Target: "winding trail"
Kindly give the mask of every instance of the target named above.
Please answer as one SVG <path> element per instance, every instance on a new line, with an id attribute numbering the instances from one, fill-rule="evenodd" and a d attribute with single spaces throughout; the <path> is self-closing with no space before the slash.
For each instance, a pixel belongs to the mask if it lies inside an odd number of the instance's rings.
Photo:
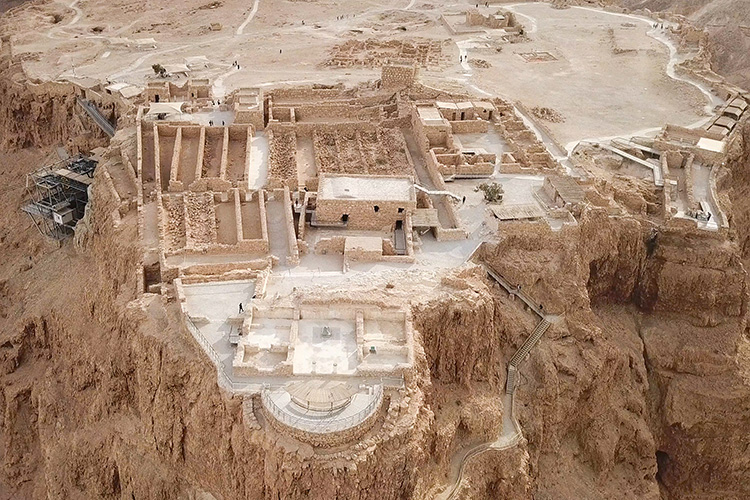
<path id="1" fill-rule="evenodd" d="M 514 388 L 503 396 L 504 410 L 502 431 L 496 441 L 489 443 L 480 443 L 458 451 L 451 460 L 451 469 L 449 479 L 450 486 L 435 497 L 439 500 L 454 500 L 460 491 L 466 468 L 471 459 L 488 451 L 508 449 L 518 444 L 522 438 L 522 431 L 514 415 Z M 714 106 L 724 104 L 723 100 L 714 94 L 706 85 L 695 79 L 677 74 L 676 65 L 684 59 L 679 56 L 675 45 L 663 30 L 653 28 L 654 20 L 641 16 L 610 12 L 592 7 L 571 7 L 616 16 L 645 23 L 653 27 L 646 34 L 667 47 L 669 56 L 665 71 L 670 78 L 687 83 L 697 88 L 706 98 L 708 102 L 704 109 L 709 114 L 713 113 Z M 573 166 L 569 155 L 581 141 L 601 141 L 601 139 L 583 139 L 570 143 L 562 150 L 555 140 L 536 126 L 532 117 L 528 116 L 514 105 L 515 112 L 545 145 L 550 153 L 571 173 Z M 462 57 L 463 78 L 456 79 L 481 94 L 489 96 L 493 95 L 470 81 L 473 77 L 473 71 L 468 62 L 468 53 L 477 39 L 468 39 L 455 42 Z M 540 2 L 507 5 L 504 7 L 531 22 L 527 33 L 537 33 L 538 26 L 535 18 L 517 11 L 516 7 L 520 5 L 539 4 Z M 630 135 L 639 135 L 661 130 L 660 127 L 637 131 Z M 690 128 L 702 126 L 710 117 L 692 124 Z"/>
<path id="2" fill-rule="evenodd" d="M 569 174 L 573 173 L 573 165 L 570 156 L 579 143 L 585 141 L 598 142 L 628 135 L 632 136 L 649 134 L 660 131 L 661 127 L 643 129 L 627 134 L 622 134 L 608 137 L 584 138 L 568 143 L 562 149 L 554 139 L 540 129 L 535 123 L 533 117 L 527 115 L 514 105 L 515 112 L 535 134 L 539 141 L 543 143 L 554 158 L 561 163 Z M 652 28 L 647 35 L 665 45 L 668 50 L 668 60 L 665 69 L 667 76 L 677 81 L 681 81 L 696 87 L 706 98 L 708 102 L 704 108 L 705 113 L 711 115 L 715 106 L 724 104 L 723 100 L 711 92 L 709 88 L 698 80 L 677 74 L 675 69 L 676 65 L 684 60 L 677 52 L 677 48 L 664 31 L 657 28 Z M 491 96 L 495 95 L 481 88 L 468 80 L 473 78 L 473 72 L 468 62 L 468 53 L 473 44 L 479 40 L 471 39 L 456 41 L 460 54 L 464 60 L 461 65 L 464 70 L 463 76 L 468 78 L 457 79 L 470 88 L 486 96 Z M 529 20 L 530 26 L 525 32 L 531 34 L 538 32 L 537 20 L 532 16 L 518 11 L 519 6 L 547 4 L 544 2 L 529 2 L 504 5 L 504 7 L 515 14 Z M 647 17 L 621 13 L 611 12 L 591 7 L 572 6 L 571 8 L 606 14 L 636 21 L 652 26 L 655 21 Z M 710 120 L 710 115 L 691 124 L 687 128 L 699 128 Z"/>
<path id="3" fill-rule="evenodd" d="M 540 319 L 537 325 L 508 361 L 506 386 L 503 396 L 503 419 L 501 431 L 496 441 L 477 444 L 455 453 L 451 461 L 451 468 L 448 487 L 435 497 L 439 500 L 451 500 L 456 498 L 461 488 L 466 466 L 471 458 L 492 450 L 497 451 L 504 450 L 518 445 L 523 437 L 521 428 L 515 416 L 514 398 L 517 385 L 518 369 L 552 324 L 560 320 L 559 316 L 545 314 L 541 307 L 536 307 L 538 303 L 490 267 L 483 264 L 482 266 L 488 277 L 493 280 L 512 297 L 520 299 L 523 307 L 528 308 Z"/>
<path id="4" fill-rule="evenodd" d="M 712 113 L 714 106 L 724 104 L 723 100 L 712 93 L 708 87 L 697 80 L 685 76 L 681 76 L 676 73 L 675 69 L 677 62 L 682 62 L 682 58 L 677 55 L 677 48 L 673 42 L 667 35 L 665 31 L 658 28 L 653 28 L 646 33 L 652 38 L 660 42 L 666 46 L 669 52 L 669 58 L 666 69 L 666 74 L 671 78 L 678 81 L 682 81 L 695 87 L 705 95 L 709 103 L 706 107 L 708 113 Z M 613 12 L 587 7 L 572 7 L 577 9 L 608 14 L 614 16 L 621 17 L 642 22 L 651 26 L 654 24 L 654 20 L 643 16 Z"/>
<path id="5" fill-rule="evenodd" d="M 224 80 L 230 76 L 241 70 L 236 67 L 232 65 L 232 68 L 223 73 L 214 79 L 212 87 L 212 91 L 214 98 L 223 99 L 226 94 L 226 88 L 224 84 Z M 235 54 L 233 57 L 235 60 L 239 57 Z"/>
<path id="6" fill-rule="evenodd" d="M 79 0 L 74 0 L 68 7 L 74 10 L 76 14 L 75 15 L 73 19 L 66 25 L 68 26 L 72 26 L 78 23 L 81 18 L 83 14 L 82 10 L 78 7 L 77 6 Z"/>
<path id="7" fill-rule="evenodd" d="M 54 25 L 49 28 L 46 33 L 47 38 L 52 39 L 56 39 L 61 38 L 56 35 L 61 32 L 66 28 L 73 26 L 78 23 L 83 15 L 83 11 L 77 6 L 79 0 L 74 0 L 69 4 L 63 3 L 67 8 L 74 10 L 75 14 L 73 18 L 69 22 L 64 25 Z M 66 33 L 65 34 L 67 38 L 72 38 L 73 35 Z"/>
<path id="8" fill-rule="evenodd" d="M 242 24 L 238 27 L 236 31 L 236 35 L 242 35 L 246 27 L 252 20 L 257 12 L 259 5 L 259 0 L 255 0 L 252 8 L 248 16 Z"/>
<path id="9" fill-rule="evenodd" d="M 515 8 L 520 5 L 527 5 L 530 3 L 520 3 L 516 4 L 510 4 L 503 7 L 512 12 L 518 16 L 522 17 L 528 20 L 530 24 L 529 28 L 524 31 L 529 34 L 537 33 L 538 29 L 536 18 L 523 13 L 517 11 Z"/>

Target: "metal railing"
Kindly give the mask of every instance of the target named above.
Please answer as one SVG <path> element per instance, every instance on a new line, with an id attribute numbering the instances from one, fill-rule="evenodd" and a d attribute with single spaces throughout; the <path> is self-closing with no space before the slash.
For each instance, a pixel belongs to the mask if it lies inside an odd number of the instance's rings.
<path id="1" fill-rule="evenodd" d="M 77 96 L 77 102 L 96 123 L 109 137 L 113 137 L 115 134 L 115 128 L 101 113 L 96 105 L 92 102 Z"/>
<path id="2" fill-rule="evenodd" d="M 374 390 L 374 396 L 364 409 L 345 417 L 315 417 L 307 415 L 303 416 L 296 416 L 287 412 L 276 403 L 271 396 L 271 391 L 264 389 L 261 394 L 261 398 L 264 408 L 278 421 L 288 426 L 310 433 L 321 434 L 344 431 L 354 427 L 367 420 L 381 406 L 383 399 L 383 385 L 375 385 Z"/>
<path id="3" fill-rule="evenodd" d="M 531 297 L 520 289 L 519 286 L 513 286 L 501 275 L 487 265 L 484 265 L 484 267 L 490 277 L 491 277 L 503 287 L 509 294 L 517 296 L 536 314 L 543 320 L 545 316 L 543 311 L 539 306 Z"/>
<path id="4" fill-rule="evenodd" d="M 219 385 L 228 390 L 232 391 L 236 388 L 230 377 L 226 372 L 223 361 L 221 359 L 218 353 L 187 314 L 183 314 L 186 326 L 194 338 L 207 354 L 216 367 L 218 375 L 218 381 Z"/>

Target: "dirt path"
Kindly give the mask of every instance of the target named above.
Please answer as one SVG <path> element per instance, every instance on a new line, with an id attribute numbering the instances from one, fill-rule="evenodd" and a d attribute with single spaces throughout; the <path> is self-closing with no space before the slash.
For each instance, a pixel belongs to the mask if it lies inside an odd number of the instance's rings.
<path id="1" fill-rule="evenodd" d="M 259 0 L 255 0 L 252 8 L 248 16 L 242 24 L 237 28 L 236 33 L 238 35 L 242 35 L 246 27 L 252 20 L 257 12 L 259 5 Z"/>
<path id="2" fill-rule="evenodd" d="M 707 101 L 704 111 L 709 115 L 713 112 L 713 108 L 724 103 L 722 99 L 712 93 L 708 87 L 699 81 L 690 77 L 677 74 L 675 66 L 685 58 L 677 53 L 677 48 L 669 36 L 666 30 L 652 27 L 656 21 L 648 17 L 607 11 L 591 7 L 584 7 L 574 6 L 570 8 L 617 17 L 649 25 L 653 28 L 646 32 L 647 36 L 661 43 L 667 48 L 668 57 L 664 72 L 671 79 L 689 84 L 701 92 L 705 97 Z M 558 160 L 569 155 L 581 141 L 601 142 L 612 138 L 630 135 L 648 135 L 659 131 L 662 127 L 652 127 L 616 135 L 603 137 L 588 137 L 565 144 L 565 151 L 558 151 L 558 147 L 551 147 L 551 142 L 539 128 L 534 125 L 534 121 L 531 117 L 523 116 L 524 120 L 543 142 L 547 145 L 551 152 Z M 506 5 L 506 8 L 530 23 L 526 32 L 530 34 L 538 32 L 537 19 L 518 10 L 528 6 L 541 4 L 540 2 L 531 2 Z M 688 128 L 694 128 L 702 126 L 710 118 L 703 118 L 689 125 Z"/>
<path id="3" fill-rule="evenodd" d="M 286 265 L 287 256 L 289 247 L 286 232 L 286 226 L 284 208 L 282 201 L 274 200 L 267 201 L 267 213 L 270 253 L 278 258 L 278 262 L 280 266 Z"/>

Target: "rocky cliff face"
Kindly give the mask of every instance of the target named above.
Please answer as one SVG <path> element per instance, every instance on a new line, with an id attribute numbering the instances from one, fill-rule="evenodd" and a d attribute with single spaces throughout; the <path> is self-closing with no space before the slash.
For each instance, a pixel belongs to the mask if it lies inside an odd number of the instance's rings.
<path id="1" fill-rule="evenodd" d="M 554 233 L 540 226 L 535 232 L 516 224 L 504 226 L 498 244 L 486 248 L 484 258 L 508 278 L 519 283 L 551 312 L 565 313 L 565 326 L 553 330 L 521 370 L 523 382 L 519 390 L 520 420 L 528 441 L 530 470 L 539 498 L 624 498 L 741 498 L 749 493 L 741 477 L 750 472 L 744 449 L 750 444 L 740 430 L 748 426 L 748 341 L 745 323 L 748 288 L 738 243 L 706 233 L 661 229 L 644 219 L 635 217 L 610 218 L 594 208 L 583 214 L 578 227 Z M 735 158 L 739 176 L 745 167 L 741 153 Z"/>
<path id="2" fill-rule="evenodd" d="M 33 83 L 26 80 L 20 62 L 11 62 L 8 54 L 10 42 L 3 42 L 0 47 L 8 49 L 0 52 L 0 131 L 0 150 L 11 151 L 26 148 L 37 148 L 64 143 L 73 153 L 79 149 L 86 150 L 107 144 L 104 136 L 77 105 L 75 89 L 72 84 L 60 83 Z"/>

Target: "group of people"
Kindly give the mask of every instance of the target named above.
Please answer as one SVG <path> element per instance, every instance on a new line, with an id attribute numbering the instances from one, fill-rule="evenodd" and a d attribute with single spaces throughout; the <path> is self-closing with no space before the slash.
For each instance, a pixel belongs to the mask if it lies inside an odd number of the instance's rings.
<path id="1" fill-rule="evenodd" d="M 239 65 L 238 61 L 234 61 L 232 66 L 237 69 L 239 70 L 240 69 L 240 65 Z"/>

